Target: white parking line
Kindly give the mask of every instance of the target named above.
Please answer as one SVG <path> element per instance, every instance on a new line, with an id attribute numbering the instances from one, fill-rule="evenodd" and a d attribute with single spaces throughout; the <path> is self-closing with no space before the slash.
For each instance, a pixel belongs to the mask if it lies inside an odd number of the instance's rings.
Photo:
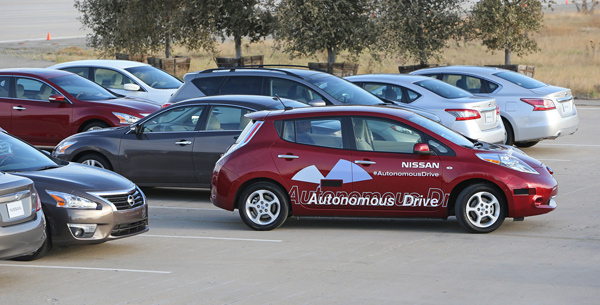
<path id="1" fill-rule="evenodd" d="M 278 240 L 258 239 L 254 239 L 232 238 L 211 237 L 195 236 L 181 236 L 159 235 L 155 235 L 143 234 L 138 236 L 143 237 L 148 237 L 169 238 L 191 239 L 200 239 L 221 240 L 243 241 L 262 242 L 270 242 L 279 243 L 284 241 L 282 240 Z"/>
<path id="2" fill-rule="evenodd" d="M 600 145 L 590 144 L 559 144 L 545 143 L 541 143 L 536 146 L 560 146 L 579 147 L 600 147 Z"/>
<path id="3" fill-rule="evenodd" d="M 215 208 L 203 208 L 185 207 L 172 207 L 154 206 L 149 206 L 149 208 L 154 209 L 170 209 L 189 210 L 201 210 L 220 211 L 224 211 L 223 209 Z"/>
<path id="4" fill-rule="evenodd" d="M 542 161 L 546 161 L 561 162 L 570 162 L 573 160 L 557 159 L 538 159 L 536 160 Z"/>
<path id="5" fill-rule="evenodd" d="M 58 266 L 52 266 L 32 265 L 28 265 L 6 264 L 0 264 L 0 266 L 5 267 L 15 267 L 32 268 L 55 269 L 59 269 L 82 270 L 105 271 L 133 272 L 140 273 L 149 273 L 166 274 L 170 274 L 170 271 L 164 271 L 142 270 L 127 269 L 109 268 L 100 268 L 80 267 Z"/>

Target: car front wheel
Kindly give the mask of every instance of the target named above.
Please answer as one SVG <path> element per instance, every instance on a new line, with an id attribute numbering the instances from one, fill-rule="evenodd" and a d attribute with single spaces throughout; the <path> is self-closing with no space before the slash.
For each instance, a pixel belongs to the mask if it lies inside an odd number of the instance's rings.
<path id="1" fill-rule="evenodd" d="M 497 189 L 487 184 L 480 183 L 468 186 L 458 195 L 455 207 L 455 211 L 457 219 L 460 225 L 468 231 L 474 233 L 488 233 L 494 231 L 503 223 L 506 213 L 506 202 Z"/>
<path id="2" fill-rule="evenodd" d="M 271 230 L 281 226 L 288 216 L 289 206 L 289 201 L 281 188 L 269 182 L 258 182 L 246 188 L 240 197 L 238 207 L 240 216 L 246 225 L 255 230 Z"/>
<path id="3" fill-rule="evenodd" d="M 88 153 L 78 158 L 76 162 L 86 165 L 90 166 L 97 167 L 109 170 L 112 170 L 112 167 L 109 161 L 104 157 L 98 154 L 94 153 Z"/>

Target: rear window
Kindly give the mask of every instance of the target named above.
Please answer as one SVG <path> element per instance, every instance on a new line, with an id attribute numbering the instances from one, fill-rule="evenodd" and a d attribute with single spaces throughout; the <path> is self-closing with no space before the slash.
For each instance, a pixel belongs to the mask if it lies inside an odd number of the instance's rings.
<path id="1" fill-rule="evenodd" d="M 539 81 L 522 74 L 516 72 L 508 71 L 504 71 L 498 73 L 492 74 L 494 75 L 515 84 L 521 87 L 528 89 L 533 89 L 547 86 L 548 85 Z"/>
<path id="2" fill-rule="evenodd" d="M 439 80 L 434 79 L 422 80 L 424 81 L 415 82 L 414 84 L 430 91 L 436 94 L 445 98 L 452 99 L 467 97 L 473 96 L 470 93 L 462 89 L 455 87 L 444 82 Z"/>
<path id="3" fill-rule="evenodd" d="M 207 96 L 216 95 L 218 94 L 218 88 L 219 90 L 221 84 L 225 79 L 227 77 L 204 77 L 202 78 L 197 78 L 192 80 L 192 83 L 203 93 Z"/>

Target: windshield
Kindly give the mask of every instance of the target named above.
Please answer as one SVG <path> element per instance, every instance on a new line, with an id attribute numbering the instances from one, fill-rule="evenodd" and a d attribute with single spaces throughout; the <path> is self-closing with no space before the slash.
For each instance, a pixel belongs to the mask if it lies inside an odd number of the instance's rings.
<path id="1" fill-rule="evenodd" d="M 126 68 L 125 70 L 131 73 L 149 86 L 155 89 L 176 89 L 180 87 L 182 83 L 180 80 L 169 74 L 161 70 L 155 68 L 151 66 L 137 66 L 139 67 Z"/>
<path id="2" fill-rule="evenodd" d="M 452 99 L 468 97 L 473 96 L 469 92 L 436 79 L 430 79 L 426 80 L 415 82 L 415 85 L 419 86 L 432 92 L 440 96 L 448 99 Z"/>
<path id="3" fill-rule="evenodd" d="M 318 75 L 320 77 L 308 79 L 308 81 L 317 86 L 339 101 L 340 104 L 349 105 L 375 105 L 380 104 L 383 102 L 374 95 L 363 89 L 347 81 L 332 75 L 323 75 L 325 76 Z"/>
<path id="4" fill-rule="evenodd" d="M 528 89 L 533 89 L 547 86 L 548 85 L 539 81 L 522 74 L 516 72 L 508 71 L 504 71 L 498 73 L 492 74 L 506 80 L 519 86 Z"/>
<path id="5" fill-rule="evenodd" d="M 74 97 L 80 100 L 87 101 L 94 101 L 101 100 L 116 99 L 117 97 L 113 94 L 101 86 L 87 79 L 77 75 L 68 75 L 66 76 L 62 76 L 51 79 L 53 82 Z"/>
<path id="6" fill-rule="evenodd" d="M 0 171 L 33 171 L 48 168 L 57 167 L 57 163 L 40 151 L 29 145 L 7 134 L 0 132 Z"/>
<path id="7" fill-rule="evenodd" d="M 470 148 L 474 148 L 474 144 L 469 140 L 460 134 L 442 125 L 418 115 L 413 115 L 408 118 L 408 120 L 421 126 L 433 132 L 457 145 Z"/>

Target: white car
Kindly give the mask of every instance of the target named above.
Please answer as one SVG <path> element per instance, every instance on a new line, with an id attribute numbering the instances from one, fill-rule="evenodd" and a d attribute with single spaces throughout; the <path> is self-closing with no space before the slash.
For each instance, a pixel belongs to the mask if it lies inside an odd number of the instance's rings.
<path id="1" fill-rule="evenodd" d="M 442 124 L 470 138 L 492 143 L 503 143 L 505 139 L 505 132 L 495 100 L 489 97 L 474 97 L 471 93 L 455 87 L 441 81 L 424 76 L 396 74 L 366 74 L 345 77 L 345 79 L 383 99 L 402 105 L 408 104 L 432 112 L 440 118 Z"/>
<path id="2" fill-rule="evenodd" d="M 519 73 L 499 68 L 471 66 L 448 66 L 417 70 L 409 74 L 420 75 L 433 77 L 468 91 L 477 96 L 493 98 L 497 101 L 507 134 L 506 144 L 522 147 L 532 146 L 544 139 L 554 139 L 560 136 L 572 134 L 577 131 L 579 124 L 577 112 L 570 89 L 549 85 Z"/>
<path id="3" fill-rule="evenodd" d="M 134 61 L 120 60 L 83 60 L 61 63 L 47 68 L 58 69 L 74 73 L 93 81 L 116 93 L 130 97 L 139 98 L 148 100 L 157 105 L 161 105 L 183 84 L 180 80 L 173 76 L 165 72 L 150 65 Z"/>

